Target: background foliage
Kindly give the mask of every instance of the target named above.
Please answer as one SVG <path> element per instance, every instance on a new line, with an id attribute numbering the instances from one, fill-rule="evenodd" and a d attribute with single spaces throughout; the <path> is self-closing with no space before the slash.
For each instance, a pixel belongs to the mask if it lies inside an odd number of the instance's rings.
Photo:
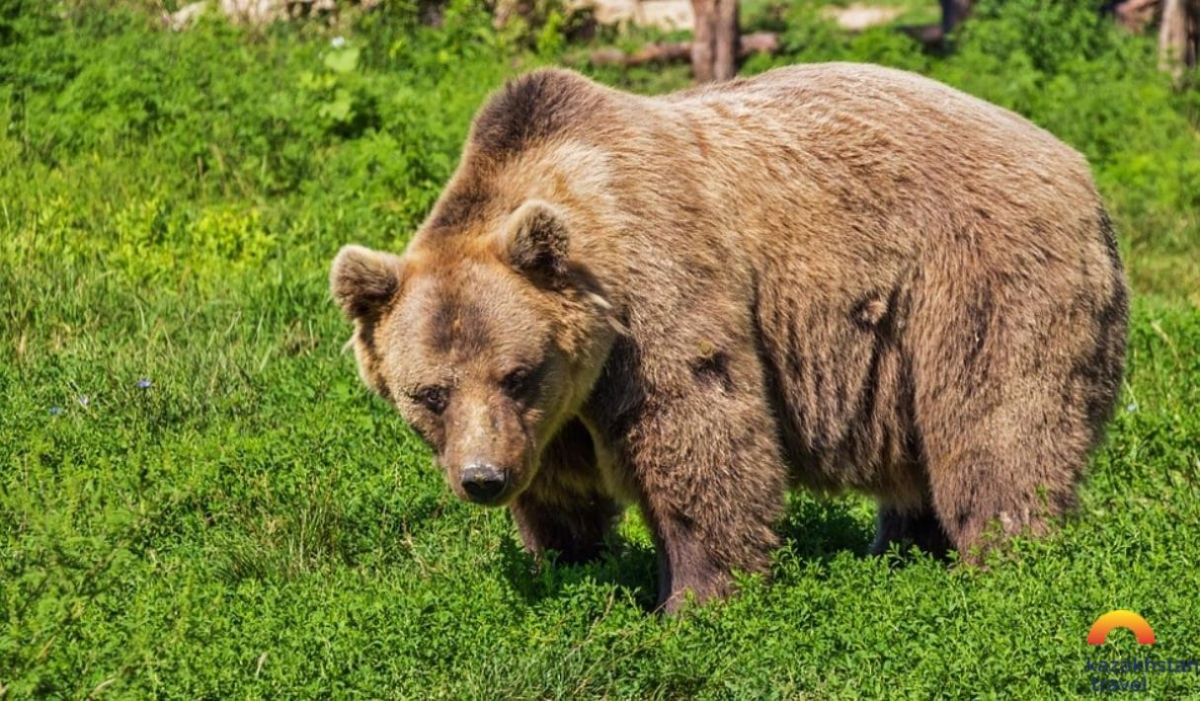
<path id="1" fill-rule="evenodd" d="M 552 5 L 543 24 L 496 31 L 478 3 L 452 0 L 436 29 L 421 24 L 417 6 L 399 2 L 328 26 L 312 21 L 241 30 L 211 16 L 186 32 L 163 31 L 153 2 L 0 0 L 0 697 L 538 696 L 1035 698 L 1088 692 L 1087 660 L 1144 655 L 1124 637 L 1096 652 L 1083 642 L 1092 619 L 1111 608 L 1135 608 L 1156 626 L 1158 658 L 1200 657 L 1200 612 L 1194 599 L 1200 523 L 1200 355 L 1200 89 L 1175 89 L 1154 67 L 1153 45 L 1114 30 L 1090 2 L 985 1 L 944 56 L 930 55 L 890 27 L 848 36 L 821 20 L 815 3 L 748 3 L 747 26 L 782 30 L 784 53 L 750 60 L 745 73 L 799 61 L 870 60 L 925 73 L 1023 113 L 1087 154 L 1113 211 L 1136 294 L 1128 382 L 1108 443 L 1097 453 L 1078 516 L 1049 540 L 1020 543 L 988 572 L 952 567 L 916 556 L 866 557 L 873 507 L 863 499 L 792 499 L 770 585 L 755 579 L 732 601 L 668 620 L 645 613 L 654 600 L 654 558 L 645 530 L 631 514 L 617 553 L 596 566 L 535 568 L 518 546 L 506 514 L 457 504 L 428 465 L 428 453 L 383 403 L 366 396 L 340 347 L 348 332 L 326 295 L 326 265 L 342 242 L 401 248 L 451 172 L 474 109 L 505 78 L 536 65 L 574 60 L 580 47 Z M 688 77 L 679 67 L 592 70 L 600 80 L 647 93 L 682 86 Z M 1150 677 L 1151 690 L 1161 697 L 1200 693 L 1200 674 Z"/>

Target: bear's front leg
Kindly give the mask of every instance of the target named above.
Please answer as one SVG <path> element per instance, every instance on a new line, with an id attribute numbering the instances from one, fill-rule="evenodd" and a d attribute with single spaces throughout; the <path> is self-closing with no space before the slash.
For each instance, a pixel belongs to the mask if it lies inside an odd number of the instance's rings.
<path id="1" fill-rule="evenodd" d="M 530 487 L 515 499 L 510 509 L 527 551 L 539 557 L 548 550 L 558 552 L 558 562 L 569 563 L 587 562 L 598 557 L 621 512 L 619 504 L 604 491 L 601 477 L 597 470 L 594 451 L 590 435 L 579 421 L 573 419 L 562 429 L 543 453 L 538 473 Z"/>
<path id="2" fill-rule="evenodd" d="M 587 494 L 559 494 L 553 496 L 526 491 L 509 506 L 526 550 L 539 557 L 550 549 L 558 554 L 557 561 L 566 564 L 576 564 L 595 560 L 602 553 L 605 542 L 620 512 L 616 502 L 597 493 Z"/>
<path id="3" fill-rule="evenodd" d="M 713 546 L 717 544 L 707 539 L 712 536 L 699 531 L 693 522 L 681 514 L 649 516 L 650 507 L 646 512 L 651 523 L 658 551 L 659 586 L 658 608 L 669 613 L 676 612 L 686 604 L 691 596 L 697 602 L 723 597 L 731 592 L 733 568 L 752 571 L 762 568 L 760 553 L 747 552 L 741 560 L 740 567 L 732 564 L 734 559 Z"/>
<path id="4" fill-rule="evenodd" d="M 782 511 L 787 470 L 781 458 L 774 418 L 769 410 L 757 358 L 752 352 L 738 356 L 717 351 L 691 363 L 684 382 L 659 396 L 646 396 L 639 419 L 629 434 L 629 456 L 644 514 L 657 543 L 660 575 L 659 603 L 668 612 L 675 611 L 687 601 L 689 591 L 698 601 L 729 593 L 734 570 L 757 572 L 765 570 L 778 539 L 774 528 Z"/>

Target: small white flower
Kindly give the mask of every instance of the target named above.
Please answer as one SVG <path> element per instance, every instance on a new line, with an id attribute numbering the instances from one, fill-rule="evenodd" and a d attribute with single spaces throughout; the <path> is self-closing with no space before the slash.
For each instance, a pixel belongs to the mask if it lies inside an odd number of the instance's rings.
<path id="1" fill-rule="evenodd" d="M 1126 411 L 1129 413 L 1135 413 L 1138 409 L 1138 404 L 1135 402 L 1130 402 L 1126 407 Z"/>
<path id="2" fill-rule="evenodd" d="M 331 46 L 336 49 L 343 48 L 346 44 L 346 39 L 341 36 L 336 36 L 331 39 Z"/>
<path id="3" fill-rule="evenodd" d="M 90 402 L 90 397 L 87 395 L 79 395 L 77 398 L 78 403 L 85 408 L 89 406 Z"/>

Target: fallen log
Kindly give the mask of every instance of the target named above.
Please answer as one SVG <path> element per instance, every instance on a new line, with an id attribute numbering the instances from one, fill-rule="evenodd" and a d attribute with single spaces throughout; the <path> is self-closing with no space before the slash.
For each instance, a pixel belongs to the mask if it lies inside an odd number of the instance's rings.
<path id="1" fill-rule="evenodd" d="M 587 57 L 590 63 L 597 66 L 618 66 L 627 67 L 659 62 L 691 60 L 692 42 L 660 42 L 647 45 L 629 53 L 614 47 L 595 50 Z M 779 51 L 779 39 L 777 34 L 770 32 L 757 32 L 740 36 L 738 56 L 743 59 L 752 55 L 763 53 L 769 54 Z"/>
<path id="2" fill-rule="evenodd" d="M 1159 8 L 1160 0 L 1120 0 L 1107 6 L 1112 12 L 1118 24 L 1130 32 L 1139 33 L 1143 31 L 1152 23 Z"/>

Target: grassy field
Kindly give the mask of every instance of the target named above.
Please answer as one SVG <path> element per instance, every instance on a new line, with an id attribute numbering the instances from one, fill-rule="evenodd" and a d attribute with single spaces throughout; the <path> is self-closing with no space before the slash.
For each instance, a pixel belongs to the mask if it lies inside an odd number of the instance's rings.
<path id="1" fill-rule="evenodd" d="M 947 57 L 931 57 L 887 28 L 848 38 L 816 20 L 816 7 L 796 2 L 761 21 L 783 23 L 785 53 L 746 65 L 751 73 L 779 63 L 828 59 L 870 60 L 919 70 L 1027 114 L 1087 154 L 1116 219 L 1135 294 L 1127 383 L 1107 442 L 1094 458 L 1078 514 L 1047 540 L 1019 542 L 982 571 L 907 554 L 867 557 L 874 507 L 861 498 L 792 498 L 770 580 L 747 579 L 740 596 L 672 619 L 646 613 L 655 598 L 655 557 L 646 530 L 631 512 L 616 551 L 594 566 L 538 568 L 520 549 L 507 513 L 459 504 L 444 486 L 426 450 L 383 402 L 368 395 L 341 346 L 349 334 L 326 292 L 327 264 L 343 242 L 400 248 L 452 169 L 475 106 L 508 75 L 576 51 L 555 26 L 497 34 L 470 2 L 453 2 L 440 29 L 421 28 L 403 9 L 369 15 L 332 28 L 309 24 L 263 31 L 234 30 L 211 18 L 186 33 L 162 32 L 148 13 L 113 0 L 106 7 L 0 0 L 0 473 L 0 698 L 573 697 L 680 698 L 1055 698 L 1092 693 L 1088 663 L 1130 658 L 1200 659 L 1200 415 L 1200 89 L 1172 87 L 1155 69 L 1151 43 L 1115 32 L 1088 7 L 1065 9 L 1025 0 L 986 3 Z M 1125 631 L 1099 649 L 1084 643 L 1093 619 L 1116 607 L 1136 610 L 1151 622 L 1159 642 L 1141 649 Z M 683 84 L 684 72 L 647 68 L 595 74 L 605 81 L 648 92 Z M 1154 698 L 1198 697 L 1200 670 L 1144 676 Z"/>

